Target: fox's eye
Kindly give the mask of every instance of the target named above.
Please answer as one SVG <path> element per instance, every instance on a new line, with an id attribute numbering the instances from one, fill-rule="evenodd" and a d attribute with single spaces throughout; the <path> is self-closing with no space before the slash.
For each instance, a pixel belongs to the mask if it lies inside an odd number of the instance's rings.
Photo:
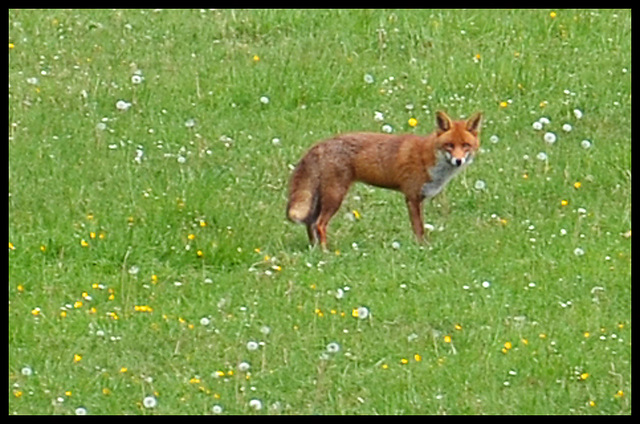
<path id="1" fill-rule="evenodd" d="M 468 149 L 472 147 L 471 146 L 469 143 L 464 143 L 463 146 L 464 149 Z"/>
<path id="2" fill-rule="evenodd" d="M 453 143 L 445 143 L 444 148 L 445 146 L 445 149 L 449 150 L 453 150 L 454 146 Z"/>

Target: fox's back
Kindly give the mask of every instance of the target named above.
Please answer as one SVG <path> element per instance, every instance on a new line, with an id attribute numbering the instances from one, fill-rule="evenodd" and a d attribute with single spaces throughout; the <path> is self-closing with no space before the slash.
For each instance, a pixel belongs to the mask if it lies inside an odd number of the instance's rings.
<path id="1" fill-rule="evenodd" d="M 399 188 L 406 167 L 417 168 L 410 171 L 415 174 L 418 170 L 425 146 L 428 142 L 428 138 L 409 134 L 395 135 L 379 133 L 358 132 L 342 134 L 317 144 L 314 148 L 319 156 L 321 166 L 326 173 L 335 172 L 340 169 L 344 172 L 348 172 L 351 180 L 361 181 L 373 185 L 388 188 Z"/>

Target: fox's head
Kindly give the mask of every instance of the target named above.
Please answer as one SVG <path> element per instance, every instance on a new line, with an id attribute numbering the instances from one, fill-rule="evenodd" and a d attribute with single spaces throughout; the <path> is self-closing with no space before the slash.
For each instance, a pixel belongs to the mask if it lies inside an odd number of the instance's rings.
<path id="1" fill-rule="evenodd" d="M 439 151 L 443 152 L 447 161 L 453 166 L 458 167 L 469 163 L 473 158 L 474 153 L 478 150 L 480 142 L 478 136 L 482 118 L 482 112 L 477 112 L 465 121 L 452 121 L 446 113 L 439 111 L 436 113 L 437 129 L 437 134 L 436 145 Z"/>

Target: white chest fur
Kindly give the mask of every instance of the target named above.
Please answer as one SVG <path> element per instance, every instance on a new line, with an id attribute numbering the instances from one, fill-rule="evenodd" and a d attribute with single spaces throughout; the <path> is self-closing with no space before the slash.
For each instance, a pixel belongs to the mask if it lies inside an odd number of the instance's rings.
<path id="1" fill-rule="evenodd" d="M 473 160 L 470 154 L 464 163 L 458 166 L 453 165 L 450 160 L 445 154 L 439 153 L 437 157 L 437 162 L 428 171 L 432 180 L 425 183 L 422 187 L 422 194 L 426 199 L 433 197 L 439 193 L 450 180 L 469 164 Z"/>

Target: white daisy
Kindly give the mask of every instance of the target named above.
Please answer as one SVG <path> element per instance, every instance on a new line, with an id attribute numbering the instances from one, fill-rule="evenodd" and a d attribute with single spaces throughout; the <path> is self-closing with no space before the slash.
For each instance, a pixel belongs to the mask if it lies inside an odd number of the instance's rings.
<path id="1" fill-rule="evenodd" d="M 384 116 L 382 112 L 376 111 L 374 111 L 374 120 L 377 122 L 381 122 L 384 120 Z"/>
<path id="2" fill-rule="evenodd" d="M 570 124 L 566 123 L 562 126 L 563 131 L 568 132 L 570 132 L 572 130 L 572 126 Z"/>
<path id="3" fill-rule="evenodd" d="M 551 123 L 550 122 L 549 118 L 545 117 L 541 117 L 538 121 L 539 122 L 543 125 L 547 125 Z"/>
<path id="4" fill-rule="evenodd" d="M 220 405 L 217 404 L 212 407 L 212 412 L 215 414 L 221 414 L 223 411 L 223 409 L 221 405 Z"/>
<path id="5" fill-rule="evenodd" d="M 75 415 L 87 415 L 87 412 L 86 408 L 82 407 L 79 407 L 75 409 Z"/>
<path id="6" fill-rule="evenodd" d="M 250 351 L 254 351 L 258 349 L 259 345 L 256 341 L 249 341 L 248 343 L 247 341 L 246 348 Z"/>
<path id="7" fill-rule="evenodd" d="M 374 80 L 373 76 L 369 74 L 365 74 L 364 77 L 364 82 L 368 84 L 371 84 L 375 81 Z"/>
<path id="8" fill-rule="evenodd" d="M 382 131 L 386 133 L 390 133 L 393 132 L 393 127 L 391 125 L 387 124 L 386 124 L 381 127 Z"/>
<path id="9" fill-rule="evenodd" d="M 495 134 L 491 136 L 489 140 L 490 140 L 491 143 L 495 144 L 499 142 L 499 137 Z"/>
<path id="10" fill-rule="evenodd" d="M 364 307 L 365 306 L 361 306 L 357 308 L 357 316 L 358 318 L 363 320 L 369 317 L 370 312 L 369 312 L 368 308 Z"/>
<path id="11" fill-rule="evenodd" d="M 546 161 L 547 159 L 547 154 L 544 152 L 539 152 L 536 156 L 537 159 L 542 161 Z"/>
<path id="12" fill-rule="evenodd" d="M 138 74 L 134 74 L 133 76 L 132 74 L 131 81 L 132 83 L 137 85 L 138 84 L 142 83 L 143 79 L 143 77 L 142 76 Z"/>
<path id="13" fill-rule="evenodd" d="M 238 371 L 243 372 L 245 372 L 249 370 L 250 368 L 250 364 L 247 362 L 243 361 L 238 364 Z"/>
<path id="14" fill-rule="evenodd" d="M 270 101 L 269 97 L 265 96 L 261 96 L 260 99 L 259 99 L 262 104 L 268 104 Z"/>
<path id="15" fill-rule="evenodd" d="M 574 255 L 578 256 L 582 256 L 585 253 L 583 249 L 579 247 L 578 246 L 575 250 L 574 248 Z"/>
<path id="16" fill-rule="evenodd" d="M 532 126 L 534 130 L 541 130 L 543 128 L 543 124 L 541 122 L 537 121 L 533 123 Z"/>
<path id="17" fill-rule="evenodd" d="M 577 119 L 581 119 L 583 117 L 583 113 L 582 111 L 578 109 L 574 109 L 573 114 L 574 112 L 574 115 Z"/>
<path id="18" fill-rule="evenodd" d="M 589 149 L 590 148 L 592 144 L 590 140 L 586 139 L 585 139 L 581 141 L 581 147 L 585 149 Z"/>
<path id="19" fill-rule="evenodd" d="M 31 376 L 33 373 L 32 369 L 28 366 L 26 366 L 21 369 L 21 374 L 25 376 Z"/>

